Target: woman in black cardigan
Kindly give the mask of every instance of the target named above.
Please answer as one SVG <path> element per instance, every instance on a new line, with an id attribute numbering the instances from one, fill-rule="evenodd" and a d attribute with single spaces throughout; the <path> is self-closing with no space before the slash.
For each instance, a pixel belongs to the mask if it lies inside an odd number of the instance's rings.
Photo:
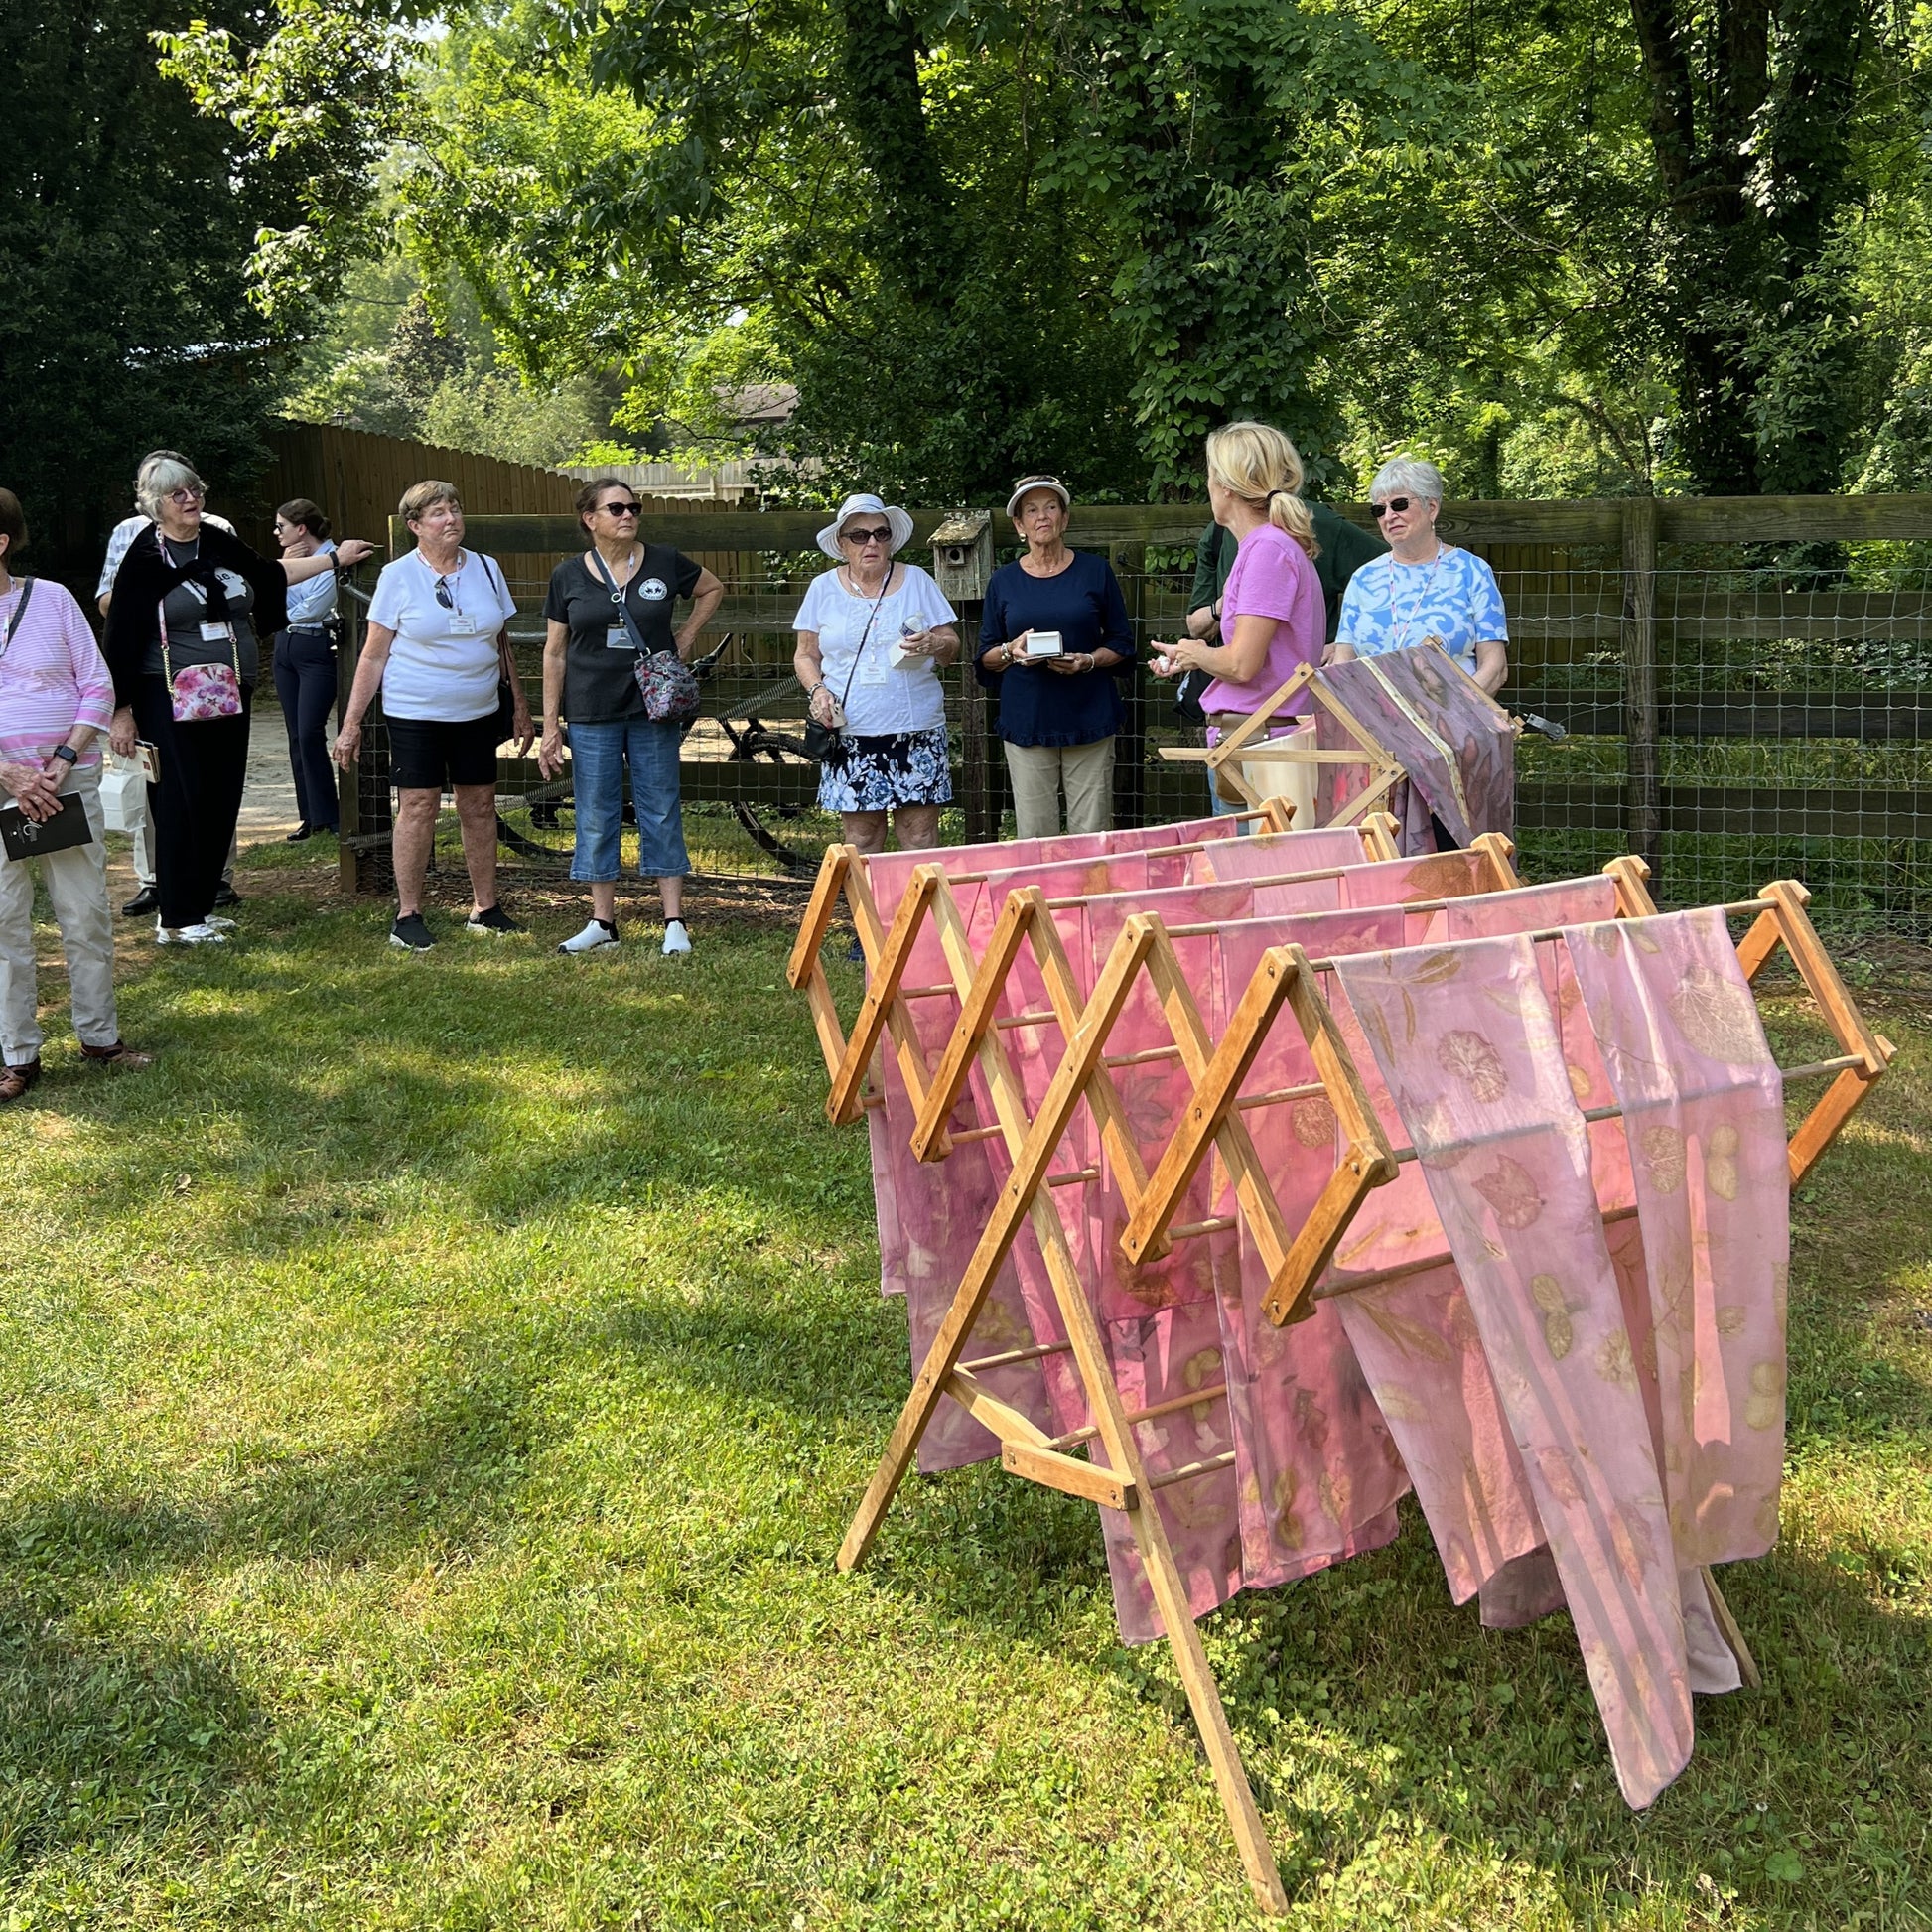
<path id="1" fill-rule="evenodd" d="M 140 739 L 156 747 L 160 774 L 147 793 L 156 831 L 159 943 L 223 943 L 229 921 L 211 917 L 222 869 L 237 823 L 246 772 L 250 702 L 260 668 L 259 638 L 285 627 L 287 579 L 281 564 L 264 559 L 232 534 L 204 521 L 205 487 L 188 464 L 168 457 L 144 465 L 136 493 L 153 524 L 134 538 L 115 579 L 104 647 L 117 698 L 109 739 L 117 753 L 131 758 Z M 218 714 L 177 718 L 177 709 Z"/>

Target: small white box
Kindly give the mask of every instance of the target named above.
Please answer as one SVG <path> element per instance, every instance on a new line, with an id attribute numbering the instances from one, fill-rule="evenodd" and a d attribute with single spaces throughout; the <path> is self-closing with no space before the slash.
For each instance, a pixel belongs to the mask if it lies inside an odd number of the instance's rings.
<path id="1" fill-rule="evenodd" d="M 1056 657 L 1063 654 L 1063 643 L 1062 632 L 1035 630 L 1027 635 L 1024 655 L 1029 659 Z"/>

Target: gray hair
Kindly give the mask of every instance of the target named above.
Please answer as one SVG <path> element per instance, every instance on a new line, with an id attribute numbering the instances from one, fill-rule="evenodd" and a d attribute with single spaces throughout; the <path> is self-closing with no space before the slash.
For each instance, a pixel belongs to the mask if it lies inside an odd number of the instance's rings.
<path id="1" fill-rule="evenodd" d="M 1440 503 L 1446 491 L 1441 471 L 1432 462 L 1412 457 L 1398 457 L 1382 465 L 1370 483 L 1369 498 L 1373 501 L 1398 493 L 1405 493 Z"/>
<path id="2" fill-rule="evenodd" d="M 186 487 L 205 489 L 204 481 L 186 460 L 173 452 L 158 452 L 144 460 L 137 475 L 135 494 L 139 510 L 152 520 L 159 521 L 162 505 L 175 489 Z"/>

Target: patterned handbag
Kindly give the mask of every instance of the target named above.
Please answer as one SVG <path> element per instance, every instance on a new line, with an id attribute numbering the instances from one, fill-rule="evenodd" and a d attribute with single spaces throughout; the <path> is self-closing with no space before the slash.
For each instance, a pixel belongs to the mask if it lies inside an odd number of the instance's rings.
<path id="1" fill-rule="evenodd" d="M 654 722 L 682 724 L 698 716 L 702 696 L 696 675 L 673 650 L 665 650 L 650 654 L 639 654 L 633 670 L 644 704 L 646 716 Z"/>
<path id="2" fill-rule="evenodd" d="M 242 707 L 237 644 L 230 629 L 231 662 L 190 665 L 174 671 L 168 642 L 164 608 L 162 619 L 164 672 L 170 688 L 172 716 L 177 723 L 209 721 L 241 715 Z"/>

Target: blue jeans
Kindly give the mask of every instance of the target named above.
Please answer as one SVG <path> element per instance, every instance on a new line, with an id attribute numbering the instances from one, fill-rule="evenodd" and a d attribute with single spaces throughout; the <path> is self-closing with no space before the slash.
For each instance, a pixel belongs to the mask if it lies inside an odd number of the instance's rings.
<path id="1" fill-rule="evenodd" d="M 639 832 L 639 875 L 646 878 L 683 877 L 691 871 L 682 828 L 679 771 L 682 727 L 639 717 L 608 723 L 572 725 L 567 732 L 573 767 L 576 831 L 571 877 L 577 883 L 612 883 L 620 877 L 624 766 L 628 761 L 632 799 Z"/>

